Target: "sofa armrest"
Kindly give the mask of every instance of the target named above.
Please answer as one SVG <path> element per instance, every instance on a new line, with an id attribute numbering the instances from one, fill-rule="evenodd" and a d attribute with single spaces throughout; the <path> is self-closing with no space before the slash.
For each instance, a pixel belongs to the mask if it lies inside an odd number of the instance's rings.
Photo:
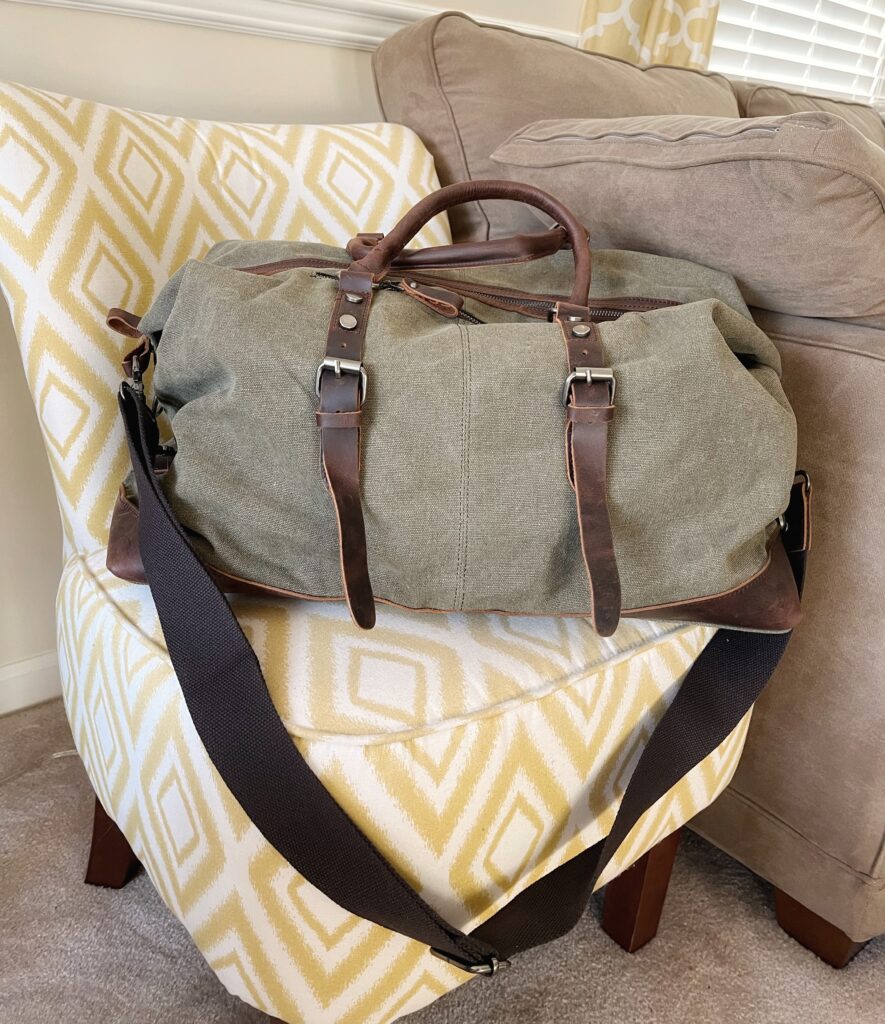
<path id="1" fill-rule="evenodd" d="M 799 901 L 859 941 L 885 931 L 885 856 L 883 850 L 885 795 L 881 782 L 885 709 L 885 550 L 882 537 L 885 502 L 885 330 L 755 311 L 756 319 L 777 344 L 783 359 L 785 389 L 797 415 L 799 427 L 799 465 L 810 472 L 814 487 L 813 536 L 804 601 L 804 617 L 768 690 L 757 706 L 746 750 L 728 797 L 699 818 L 699 831 Z"/>

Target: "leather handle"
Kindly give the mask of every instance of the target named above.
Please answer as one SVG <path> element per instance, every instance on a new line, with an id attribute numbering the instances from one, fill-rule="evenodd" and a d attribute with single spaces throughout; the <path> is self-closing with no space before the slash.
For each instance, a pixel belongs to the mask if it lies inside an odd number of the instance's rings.
<path id="1" fill-rule="evenodd" d="M 376 281 L 382 279 L 408 243 L 432 218 L 454 206 L 479 200 L 501 199 L 521 202 L 540 210 L 550 216 L 562 226 L 572 247 L 575 267 L 575 276 L 569 302 L 582 308 L 588 305 L 591 271 L 590 249 L 587 240 L 587 231 L 567 207 L 551 195 L 532 185 L 502 180 L 480 180 L 456 183 L 442 188 L 421 200 L 404 215 L 391 231 L 374 245 L 366 255 L 354 262 L 352 269 L 370 273 Z"/>
<path id="2" fill-rule="evenodd" d="M 391 269 L 396 270 L 401 269 L 413 272 L 424 269 L 468 268 L 472 267 L 527 262 L 551 256 L 570 245 L 568 234 L 560 225 L 547 231 L 517 235 L 506 238 L 403 250 L 393 261 Z M 352 259 L 360 260 L 376 247 L 384 236 L 380 234 L 361 233 L 349 241 L 346 248 Z"/>

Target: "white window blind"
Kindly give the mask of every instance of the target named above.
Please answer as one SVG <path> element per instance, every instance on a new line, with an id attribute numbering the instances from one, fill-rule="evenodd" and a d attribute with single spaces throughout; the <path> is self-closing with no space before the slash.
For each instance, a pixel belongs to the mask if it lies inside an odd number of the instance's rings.
<path id="1" fill-rule="evenodd" d="M 720 0 L 720 10 L 709 68 L 734 77 L 779 84 L 798 90 L 855 99 L 881 106 L 885 105 L 885 0 Z"/>

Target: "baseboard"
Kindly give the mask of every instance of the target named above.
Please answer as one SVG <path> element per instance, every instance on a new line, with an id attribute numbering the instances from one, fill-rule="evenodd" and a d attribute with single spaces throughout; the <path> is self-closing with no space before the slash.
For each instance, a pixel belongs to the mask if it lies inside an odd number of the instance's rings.
<path id="1" fill-rule="evenodd" d="M 34 705 L 61 695 L 61 689 L 57 655 L 55 651 L 49 651 L 23 660 L 0 666 L 0 716 Z"/>

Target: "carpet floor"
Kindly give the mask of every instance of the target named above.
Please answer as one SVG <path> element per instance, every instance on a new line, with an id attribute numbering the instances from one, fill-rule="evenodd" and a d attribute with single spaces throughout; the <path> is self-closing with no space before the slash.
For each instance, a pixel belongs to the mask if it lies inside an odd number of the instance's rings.
<path id="1" fill-rule="evenodd" d="M 0 718 L 0 1024 L 261 1024 L 269 1019 L 227 994 L 142 873 L 122 891 L 101 890 L 81 883 L 89 840 L 93 795 L 78 757 L 67 755 L 73 744 L 59 700 Z M 832 970 L 781 932 L 774 920 L 769 887 L 714 848 L 690 834 L 683 840 L 658 938 L 633 957 L 619 950 L 597 926 L 598 901 L 569 937 L 525 955 L 493 982 L 478 979 L 409 1018 L 409 1024 L 736 1024 L 880 1024 L 885 1018 L 885 940 L 872 941 L 843 972 Z"/>

